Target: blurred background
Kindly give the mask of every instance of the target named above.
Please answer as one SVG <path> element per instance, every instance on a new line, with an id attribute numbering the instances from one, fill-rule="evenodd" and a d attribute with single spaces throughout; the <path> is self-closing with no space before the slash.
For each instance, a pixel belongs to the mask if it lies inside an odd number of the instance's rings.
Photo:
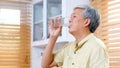
<path id="1" fill-rule="evenodd" d="M 100 25 L 94 34 L 102 40 L 103 40 L 108 49 L 110 62 L 110 68 L 120 68 L 120 22 L 120 0 L 0 0 L 0 68 L 41 68 L 41 59 L 44 52 L 44 48 L 45 48 L 48 42 L 49 37 L 48 24 L 48 20 L 52 18 L 61 16 L 65 18 L 63 21 L 63 23 L 68 23 L 69 18 L 71 13 L 72 13 L 73 9 L 76 5 L 83 4 L 89 5 L 94 7 L 98 9 L 101 14 L 101 23 Z M 61 35 L 59 37 L 55 46 L 54 51 L 61 48 L 67 43 L 74 40 L 74 38 L 69 34 L 67 26 L 63 26 Z"/>

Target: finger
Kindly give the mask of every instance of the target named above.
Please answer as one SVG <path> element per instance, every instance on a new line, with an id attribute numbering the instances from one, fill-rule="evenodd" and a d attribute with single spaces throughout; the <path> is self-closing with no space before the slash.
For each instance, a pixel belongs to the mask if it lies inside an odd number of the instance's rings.
<path id="1" fill-rule="evenodd" d="M 57 24 L 57 18 L 58 17 L 54 18 L 54 26 L 58 25 Z"/>
<path id="2" fill-rule="evenodd" d="M 56 17 L 57 21 L 57 23 L 59 23 L 60 17 Z"/>
<path id="3" fill-rule="evenodd" d="M 48 22 L 48 25 L 51 25 L 52 23 L 50 19 Z"/>
<path id="4" fill-rule="evenodd" d="M 53 23 L 52 19 L 48 21 L 48 24 L 50 25 L 54 24 Z"/>
<path id="5" fill-rule="evenodd" d="M 62 25 L 62 17 L 59 17 L 58 20 L 60 25 Z"/>

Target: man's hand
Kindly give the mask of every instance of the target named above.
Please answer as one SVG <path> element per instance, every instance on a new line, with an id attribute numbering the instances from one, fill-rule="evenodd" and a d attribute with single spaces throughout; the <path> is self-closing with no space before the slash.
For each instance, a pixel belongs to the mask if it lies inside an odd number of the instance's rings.
<path id="1" fill-rule="evenodd" d="M 50 37 L 54 37 L 57 38 L 60 34 L 62 30 L 62 22 L 61 18 L 57 18 L 59 17 L 56 18 L 49 21 L 49 27 Z"/>

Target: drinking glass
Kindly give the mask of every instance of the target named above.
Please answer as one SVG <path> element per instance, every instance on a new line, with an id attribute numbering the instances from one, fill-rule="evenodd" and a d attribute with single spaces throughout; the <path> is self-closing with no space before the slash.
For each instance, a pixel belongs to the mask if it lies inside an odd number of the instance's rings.
<path id="1" fill-rule="evenodd" d="M 63 27 L 68 27 L 69 19 L 71 18 L 67 17 L 63 17 L 59 16 L 59 17 L 50 18 L 49 21 L 51 20 L 53 22 L 48 24 L 52 24 L 55 28 L 56 27 L 61 24 Z"/>

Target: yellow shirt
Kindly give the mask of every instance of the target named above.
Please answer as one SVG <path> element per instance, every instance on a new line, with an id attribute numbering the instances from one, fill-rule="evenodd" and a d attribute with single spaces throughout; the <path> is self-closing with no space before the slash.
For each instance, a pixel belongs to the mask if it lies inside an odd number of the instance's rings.
<path id="1" fill-rule="evenodd" d="M 64 47 L 60 50 L 55 53 L 54 58 L 55 62 L 59 65 L 57 66 L 62 66 L 64 68 L 109 68 L 109 62 L 107 53 L 106 48 L 103 42 L 97 38 L 92 34 L 89 34 L 88 36 L 84 38 L 81 42 L 78 43 L 79 48 L 75 53 L 75 48 L 76 42 L 74 41 L 75 42 L 71 42 L 65 45 L 65 47 Z"/>

